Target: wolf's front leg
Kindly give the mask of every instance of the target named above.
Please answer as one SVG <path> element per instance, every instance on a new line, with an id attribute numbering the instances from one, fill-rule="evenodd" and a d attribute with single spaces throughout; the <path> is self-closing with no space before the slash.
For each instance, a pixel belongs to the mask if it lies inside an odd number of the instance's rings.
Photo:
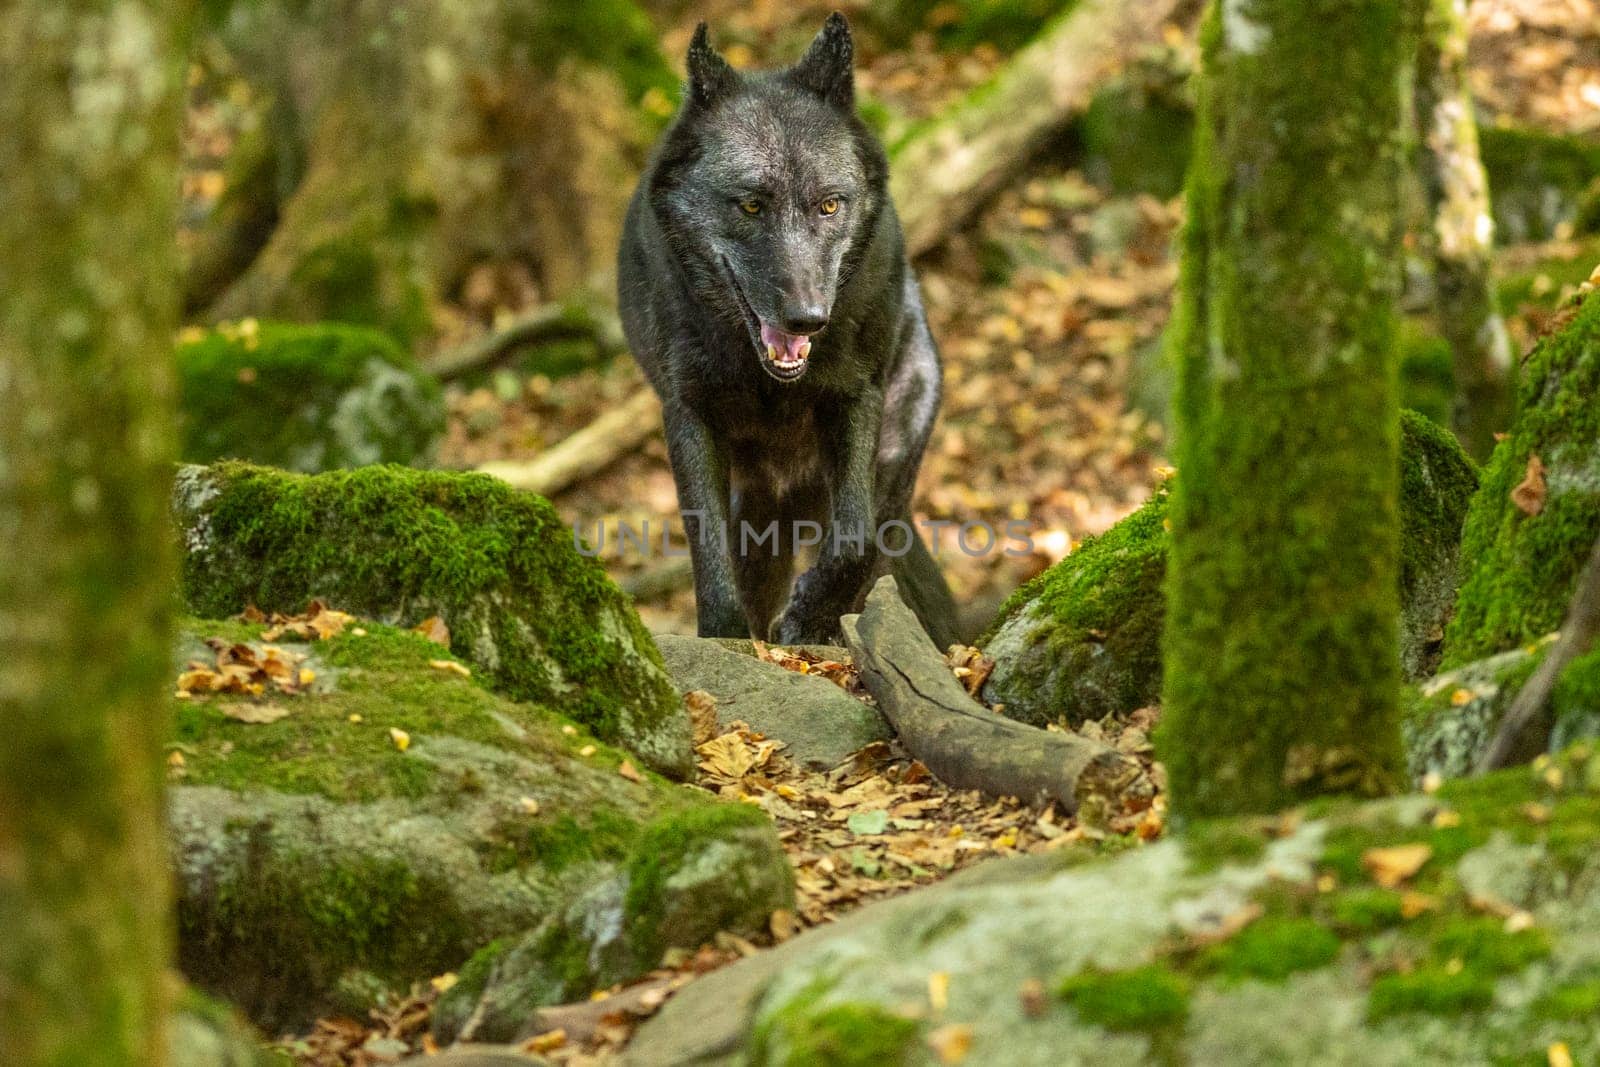
<path id="1" fill-rule="evenodd" d="M 729 562 L 727 543 L 729 485 L 728 458 L 704 420 L 680 403 L 663 403 L 664 433 L 691 556 L 700 637 L 749 637 L 748 625 L 738 597 Z"/>
<path id="2" fill-rule="evenodd" d="M 860 397 L 822 427 L 823 439 L 839 443 L 825 458 L 830 503 L 829 520 L 815 565 L 799 577 L 787 606 L 775 629 L 774 639 L 782 644 L 837 643 L 840 636 L 839 617 L 853 609 L 858 595 L 871 574 L 878 555 L 874 493 L 877 443 L 882 417 L 882 396 L 877 394 Z"/>

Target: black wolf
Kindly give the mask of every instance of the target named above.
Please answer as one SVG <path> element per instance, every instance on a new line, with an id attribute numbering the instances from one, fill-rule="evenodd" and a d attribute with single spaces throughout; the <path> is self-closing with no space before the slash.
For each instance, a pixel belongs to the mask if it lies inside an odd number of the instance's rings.
<path id="1" fill-rule="evenodd" d="M 690 542 L 701 636 L 766 637 L 785 644 L 836 640 L 840 615 L 856 609 L 875 576 L 890 570 L 939 646 L 953 639 L 955 606 L 937 566 L 910 524 L 910 498 L 940 400 L 941 370 L 888 191 L 884 149 L 855 113 L 850 30 L 835 12 L 797 65 L 778 71 L 738 73 L 710 47 L 703 22 L 690 44 L 684 104 L 655 151 L 627 213 L 619 260 L 619 304 L 631 350 L 662 401 L 670 460 Z M 817 543 L 817 562 L 792 584 L 796 548 Z"/>

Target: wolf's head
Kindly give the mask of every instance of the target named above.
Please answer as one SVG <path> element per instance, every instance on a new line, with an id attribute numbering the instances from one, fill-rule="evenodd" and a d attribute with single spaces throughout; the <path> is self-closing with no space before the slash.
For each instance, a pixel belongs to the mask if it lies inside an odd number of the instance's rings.
<path id="1" fill-rule="evenodd" d="M 781 381 L 795 381 L 805 372 L 814 337 L 827 327 L 841 284 L 848 279 L 879 216 L 886 194 L 887 165 L 881 147 L 855 114 L 850 30 L 842 15 L 834 13 L 796 65 L 779 71 L 737 72 L 710 46 L 704 22 L 697 28 L 687 56 L 688 80 L 682 112 L 664 139 L 649 196 L 694 289 L 712 313 L 743 324 L 765 371 Z"/>

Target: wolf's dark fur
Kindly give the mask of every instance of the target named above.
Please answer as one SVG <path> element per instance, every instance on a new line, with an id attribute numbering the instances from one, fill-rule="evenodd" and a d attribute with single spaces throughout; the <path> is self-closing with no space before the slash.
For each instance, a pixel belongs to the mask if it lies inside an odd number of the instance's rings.
<path id="1" fill-rule="evenodd" d="M 702 23 L 690 45 L 685 103 L 661 142 L 630 204 L 619 260 L 620 307 L 631 350 L 661 398 L 680 510 L 704 515 L 704 524 L 688 521 L 701 635 L 757 636 L 789 643 L 834 640 L 840 615 L 856 609 L 872 579 L 890 569 L 940 646 L 953 638 L 954 606 L 937 566 L 918 537 L 907 556 L 891 559 L 875 548 L 875 533 L 886 520 L 910 521 L 910 495 L 939 404 L 942 373 L 888 191 L 884 150 L 854 112 L 851 37 L 844 19 L 835 13 L 796 66 L 772 72 L 736 73 L 710 46 Z M 816 564 L 794 581 L 793 520 L 813 520 L 825 529 Z M 762 530 L 778 519 L 778 543 L 741 544 L 741 529 Z M 894 553 L 904 542 L 903 532 L 889 532 L 883 542 Z"/>

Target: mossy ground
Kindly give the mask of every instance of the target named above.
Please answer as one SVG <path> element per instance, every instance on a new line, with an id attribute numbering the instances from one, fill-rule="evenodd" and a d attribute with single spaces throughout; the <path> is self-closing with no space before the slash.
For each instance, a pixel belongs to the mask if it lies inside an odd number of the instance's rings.
<path id="1" fill-rule="evenodd" d="M 576 758 L 580 748 L 595 746 L 585 762 L 604 768 L 618 767 L 626 755 L 595 740 L 586 729 L 544 708 L 513 702 L 490 692 L 479 680 L 429 666 L 434 661 L 458 662 L 449 652 L 415 633 L 363 622 L 364 636 L 346 632 L 310 646 L 277 641 L 277 648 L 313 653 L 334 677 L 300 695 L 265 694 L 259 701 L 287 708 L 291 714 L 273 723 L 246 724 L 227 717 L 223 708 L 242 699 L 223 695 L 172 700 L 174 731 L 169 750 L 183 754 L 183 782 L 234 789 L 266 789 L 345 802 L 368 802 L 389 797 L 421 798 L 442 791 L 470 792 L 483 786 L 465 774 L 445 782 L 437 765 L 397 746 L 389 730 L 400 729 L 419 745 L 431 736 L 453 737 L 546 758 Z M 262 646 L 260 624 L 188 620 L 183 630 L 196 650 L 208 636 Z M 524 835 L 538 836 L 531 827 L 523 827 Z"/>
<path id="2" fill-rule="evenodd" d="M 235 458 L 304 471 L 381 462 L 411 463 L 426 457 L 445 425 L 439 385 L 420 371 L 412 358 L 384 334 L 365 327 L 327 323 L 307 326 L 250 320 L 217 328 L 179 346 L 176 355 L 180 386 L 184 459 L 193 463 Z M 341 401 L 363 390 L 373 395 L 355 410 L 342 410 Z"/>
<path id="3" fill-rule="evenodd" d="M 1561 223 L 1574 221 L 1585 190 L 1600 173 L 1600 144 L 1584 138 L 1558 135 L 1529 128 L 1490 126 L 1479 128 L 1479 147 L 1489 182 L 1498 235 L 1502 241 L 1522 242 L 1548 239 Z"/>
<path id="4" fill-rule="evenodd" d="M 914 1062 L 913 1055 L 919 1045 L 919 1025 L 915 1019 L 890 1012 L 875 1004 L 828 1001 L 829 983 L 820 981 L 792 998 L 754 1033 L 748 1062 L 754 1067 L 896 1067 Z"/>
<path id="5" fill-rule="evenodd" d="M 189 476 L 188 502 L 179 500 L 180 519 L 191 532 L 183 573 L 184 598 L 198 615 L 226 618 L 252 602 L 265 611 L 297 612 L 318 595 L 342 610 L 414 624 L 427 615 L 440 614 L 452 632 L 452 651 L 475 663 L 478 674 L 501 693 L 557 708 L 611 743 L 625 739 L 652 766 L 675 767 L 688 761 L 686 724 L 680 700 L 660 666 L 659 654 L 630 606 L 599 565 L 575 550 L 573 534 L 548 502 L 488 476 L 419 471 L 387 465 L 306 477 L 240 463 L 222 463 Z"/>
<path id="6" fill-rule="evenodd" d="M 1559 627 L 1579 572 L 1600 532 L 1600 408 L 1594 398 L 1600 394 L 1600 293 L 1591 293 L 1567 325 L 1541 342 L 1523 365 L 1518 401 L 1519 412 L 1512 434 L 1498 445 L 1486 468 L 1463 529 L 1461 562 L 1465 579 L 1445 638 L 1444 665 L 1455 666 L 1533 641 Z M 1526 513 L 1512 499 L 1512 490 L 1525 479 L 1531 457 L 1539 456 L 1548 490 L 1536 514 Z"/>

